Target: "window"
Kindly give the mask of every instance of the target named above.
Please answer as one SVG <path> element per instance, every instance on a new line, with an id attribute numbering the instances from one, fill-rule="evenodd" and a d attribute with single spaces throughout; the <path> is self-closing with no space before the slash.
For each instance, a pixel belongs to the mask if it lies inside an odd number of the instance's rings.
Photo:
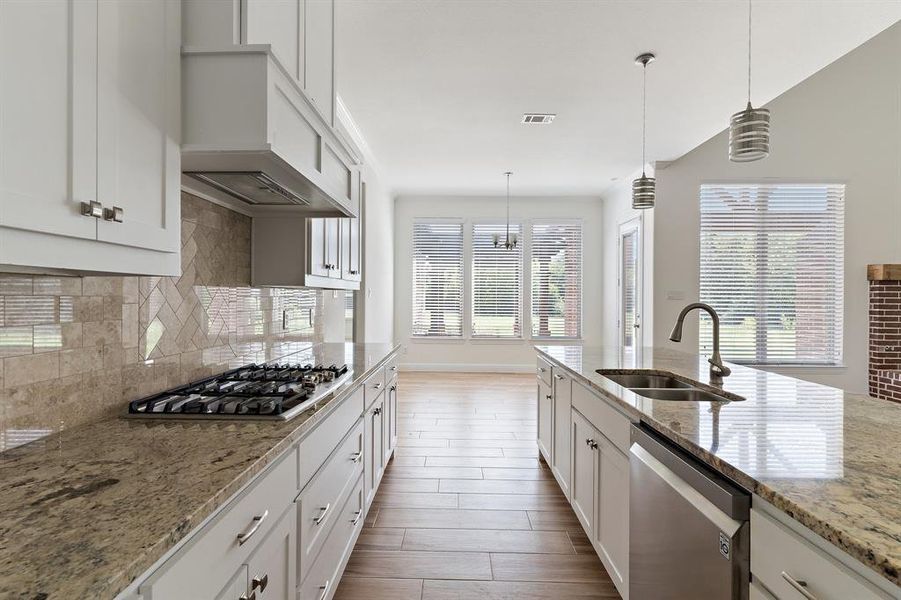
<path id="1" fill-rule="evenodd" d="M 472 231 L 472 336 L 494 338 L 520 338 L 522 334 L 522 313 L 523 273 L 522 264 L 523 260 L 521 226 L 517 224 L 510 224 L 510 235 L 518 240 L 517 246 L 509 250 L 503 247 L 495 247 L 494 240 L 498 239 L 502 244 L 506 237 L 506 224 L 474 223 Z"/>
<path id="2" fill-rule="evenodd" d="M 533 337 L 544 338 L 578 338 L 581 334 L 581 306 L 582 228 L 579 222 L 567 223 L 533 223 L 531 230 L 531 327 Z"/>
<path id="3" fill-rule="evenodd" d="M 413 314 L 412 335 L 424 337 L 462 337 L 463 295 L 463 226 L 461 222 L 418 221 L 414 221 L 413 241 Z"/>
<path id="4" fill-rule="evenodd" d="M 754 364 L 836 365 L 842 361 L 843 277 L 844 243 L 843 227 L 844 185 L 729 184 L 725 185 L 702 185 L 700 191 L 700 299 L 716 308 L 721 318 L 721 351 L 725 359 Z M 712 344 L 712 323 L 703 317 L 700 329 L 701 352 L 708 352 Z"/>

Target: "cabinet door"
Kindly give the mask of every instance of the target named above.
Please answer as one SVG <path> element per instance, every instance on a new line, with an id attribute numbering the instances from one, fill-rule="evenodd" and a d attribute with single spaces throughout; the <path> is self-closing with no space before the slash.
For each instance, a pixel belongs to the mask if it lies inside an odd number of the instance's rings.
<path id="1" fill-rule="evenodd" d="M 239 569 L 220 592 L 215 596 L 215 600 L 239 600 L 248 596 L 248 570 L 247 565 L 241 565 Z"/>
<path id="2" fill-rule="evenodd" d="M 306 0 L 305 39 L 305 90 L 308 97 L 326 120 L 330 126 L 334 125 L 334 0 Z"/>
<path id="3" fill-rule="evenodd" d="M 570 491 L 570 476 L 571 462 L 570 458 L 571 448 L 571 414 L 572 380 L 567 376 L 555 371 L 554 376 L 554 412 L 553 459 L 552 468 L 565 495 L 569 499 Z"/>
<path id="4" fill-rule="evenodd" d="M 388 430 L 389 428 L 388 442 L 391 450 L 397 447 L 397 386 L 396 381 L 390 385 L 388 391 L 388 401 L 390 405 L 389 411 L 390 417 L 388 421 Z"/>
<path id="5" fill-rule="evenodd" d="M 619 590 L 627 589 L 628 583 L 629 535 L 629 458 L 601 434 L 599 452 L 598 517 L 596 531 L 596 538 L 602 557 L 608 572 Z"/>
<path id="6" fill-rule="evenodd" d="M 243 0 L 243 26 L 245 31 L 243 41 L 248 44 L 270 44 L 272 53 L 278 62 L 302 85 L 304 72 L 304 0 Z"/>
<path id="7" fill-rule="evenodd" d="M 326 256 L 329 267 L 329 276 L 333 278 L 341 278 L 341 254 L 340 250 L 341 244 L 341 240 L 340 221 L 343 219 L 335 218 L 328 218 L 326 221 Z"/>
<path id="8" fill-rule="evenodd" d="M 383 410 L 382 415 L 383 427 L 382 450 L 382 465 L 383 469 L 388 465 L 393 447 L 392 440 L 392 424 L 395 420 L 395 404 L 394 394 L 395 386 L 391 384 L 384 394 Z"/>
<path id="9" fill-rule="evenodd" d="M 312 275 L 324 276 L 325 277 L 329 276 L 329 265 L 327 253 L 327 229 L 326 224 L 329 219 L 323 218 L 310 218 L 308 221 L 308 237 L 309 241 L 308 254 L 308 272 Z"/>
<path id="10" fill-rule="evenodd" d="M 374 497 L 380 480 L 383 468 L 382 459 L 383 421 L 382 417 L 383 407 L 383 399 L 379 397 L 365 415 L 365 436 L 364 477 L 364 487 L 366 495 L 366 504 L 368 507 Z"/>
<path id="11" fill-rule="evenodd" d="M 350 222 L 353 219 L 341 218 L 339 221 L 339 228 L 340 246 L 339 251 L 340 259 L 339 261 L 341 278 L 347 280 L 351 279 L 350 270 L 351 272 L 350 249 Z"/>
<path id="12" fill-rule="evenodd" d="M 553 399 L 552 388 L 539 378 L 538 383 L 538 446 L 550 466 L 552 463 L 553 415 Z"/>
<path id="13" fill-rule="evenodd" d="M 596 477 L 597 467 L 597 452 L 594 445 L 598 443 L 599 432 L 577 411 L 572 411 L 571 415 L 572 423 L 572 463 L 571 504 L 588 537 L 593 540 L 595 536 L 596 522 L 595 499 L 597 487 Z"/>
<path id="14" fill-rule="evenodd" d="M 116 244 L 169 252 L 179 251 L 180 207 L 180 2 L 119 2 L 101 0 L 98 9 L 98 66 L 97 145 L 98 200 L 107 209 L 122 208 L 121 221 L 98 220 L 98 239 Z"/>
<path id="15" fill-rule="evenodd" d="M 96 200 L 97 119 L 97 2 L 62 0 L 4 0 L 0 5 L 0 168 L 0 227 L 9 227 L 79 238 L 97 239 L 97 219 L 81 215 L 80 204 Z"/>
<path id="16" fill-rule="evenodd" d="M 288 598 L 294 594 L 296 586 L 296 549 L 297 545 L 296 510 L 292 505 L 286 512 L 250 558 L 247 567 L 250 580 L 250 590 L 257 600 L 280 600 Z"/>

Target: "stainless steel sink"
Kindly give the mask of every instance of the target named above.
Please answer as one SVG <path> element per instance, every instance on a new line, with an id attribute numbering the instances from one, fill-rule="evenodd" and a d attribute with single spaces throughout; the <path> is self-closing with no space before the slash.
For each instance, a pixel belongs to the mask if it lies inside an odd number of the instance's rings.
<path id="1" fill-rule="evenodd" d="M 696 388 L 686 388 L 678 389 L 674 388 L 664 389 L 647 389 L 635 388 L 631 390 L 636 394 L 645 397 L 655 399 L 671 401 L 708 402 L 728 402 L 745 399 L 740 397 L 731 395 L 729 397 Z"/>
<path id="2" fill-rule="evenodd" d="M 620 385 L 627 388 L 692 388 L 691 384 L 682 381 L 670 376 L 664 375 L 640 373 L 623 373 L 616 371 L 605 370 L 601 369 L 596 372 Z"/>
<path id="3" fill-rule="evenodd" d="M 598 369 L 597 373 L 640 396 L 653 399 L 672 401 L 705 402 L 728 402 L 745 400 L 741 396 L 725 392 L 721 394 L 694 386 L 689 382 L 684 381 L 673 376 L 651 372 L 635 372 L 625 373 L 619 370 L 612 370 Z"/>

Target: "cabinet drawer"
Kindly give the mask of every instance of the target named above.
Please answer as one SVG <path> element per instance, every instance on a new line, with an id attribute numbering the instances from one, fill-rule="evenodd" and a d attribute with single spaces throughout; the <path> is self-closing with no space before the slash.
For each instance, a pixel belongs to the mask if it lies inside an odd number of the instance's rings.
<path id="1" fill-rule="evenodd" d="M 390 358 L 385 367 L 385 379 L 386 383 L 390 385 L 390 384 L 397 376 L 399 368 L 399 355 L 395 355 Z"/>
<path id="2" fill-rule="evenodd" d="M 363 390 L 360 386 L 346 398 L 305 438 L 300 442 L 299 470 L 298 479 L 299 489 L 303 488 L 310 480 L 334 449 L 335 440 L 342 440 L 346 433 L 352 428 L 363 412 Z"/>
<path id="3" fill-rule="evenodd" d="M 750 521 L 751 531 L 751 571 L 755 579 L 780 600 L 803 600 L 804 596 L 795 588 L 790 580 L 806 583 L 806 590 L 819 600 L 837 600 L 853 598 L 857 600 L 879 599 L 884 597 L 848 569 L 776 520 L 757 509 L 752 508 Z"/>
<path id="4" fill-rule="evenodd" d="M 552 364 L 540 357 L 537 360 L 537 365 L 536 372 L 538 377 L 548 386 L 552 386 Z"/>
<path id="5" fill-rule="evenodd" d="M 363 525 L 363 477 L 357 480 L 351 493 L 342 509 L 317 558 L 299 587 L 297 600 L 327 600 L 332 598 L 338 586 L 338 580 L 343 571 L 357 535 Z"/>
<path id="6" fill-rule="evenodd" d="M 364 406 L 367 410 L 384 390 L 386 386 L 385 373 L 385 369 L 378 369 L 364 381 L 363 386 L 365 398 Z"/>
<path id="7" fill-rule="evenodd" d="M 274 526 L 277 519 L 290 505 L 296 493 L 296 449 L 292 449 L 276 464 L 258 477 L 253 486 L 223 510 L 216 518 L 194 534 L 187 544 L 174 555 L 141 586 L 140 592 L 146 600 L 190 600 L 213 597 L 223 588 L 246 561 L 248 557 Z M 243 543 L 239 541 L 239 534 L 245 535 Z"/>
<path id="8" fill-rule="evenodd" d="M 341 443 L 333 455 L 299 496 L 297 501 L 299 545 L 298 555 L 299 567 L 299 576 L 302 581 L 321 548 L 347 495 L 347 491 L 363 472 L 363 424 L 361 419 L 357 425 Z"/>
<path id="9" fill-rule="evenodd" d="M 619 450 L 628 455 L 631 443 L 630 438 L 630 420 L 610 405 L 607 401 L 578 382 L 573 380 L 572 393 L 572 406 L 581 412 L 591 424 L 612 442 Z"/>

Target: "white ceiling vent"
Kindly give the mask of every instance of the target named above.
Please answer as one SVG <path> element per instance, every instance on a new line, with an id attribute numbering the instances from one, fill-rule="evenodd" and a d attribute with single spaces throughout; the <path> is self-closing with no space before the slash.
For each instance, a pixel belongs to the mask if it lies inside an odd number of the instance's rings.
<path id="1" fill-rule="evenodd" d="M 521 123 L 526 124 L 549 124 L 556 118 L 556 114 L 527 113 L 526 113 L 524 113 Z"/>

